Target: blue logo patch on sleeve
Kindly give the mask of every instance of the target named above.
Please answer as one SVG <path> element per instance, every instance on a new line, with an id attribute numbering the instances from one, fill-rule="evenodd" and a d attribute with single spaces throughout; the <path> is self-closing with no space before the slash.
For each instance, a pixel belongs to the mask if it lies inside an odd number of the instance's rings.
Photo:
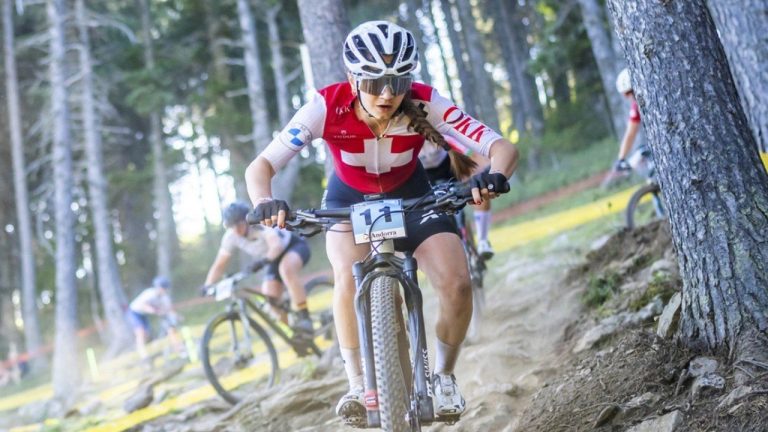
<path id="1" fill-rule="evenodd" d="M 299 123 L 293 123 L 286 128 L 282 137 L 282 141 L 287 144 L 289 144 L 297 148 L 299 148 L 303 146 L 312 140 L 311 133 L 307 127 Z"/>

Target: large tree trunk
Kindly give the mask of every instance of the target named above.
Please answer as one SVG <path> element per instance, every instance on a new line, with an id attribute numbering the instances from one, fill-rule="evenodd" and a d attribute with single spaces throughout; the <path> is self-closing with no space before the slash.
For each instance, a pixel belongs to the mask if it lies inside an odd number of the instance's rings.
<path id="1" fill-rule="evenodd" d="M 71 208 L 73 183 L 73 169 L 65 70 L 66 47 L 64 21 L 66 14 L 65 0 L 47 0 L 47 14 L 49 23 L 50 49 L 51 115 L 53 127 L 53 171 L 56 231 L 56 249 L 55 253 L 56 273 L 56 288 L 55 299 L 56 305 L 54 354 L 53 359 L 53 391 L 55 397 L 65 399 L 72 396 L 79 381 L 78 365 L 77 312 L 77 288 L 75 274 L 76 267 L 75 256 L 75 219 Z"/>
<path id="2" fill-rule="evenodd" d="M 477 100 L 475 96 L 477 93 L 472 75 L 464 58 L 464 54 L 468 51 L 463 42 L 462 36 L 457 29 L 456 20 L 453 14 L 454 11 L 450 0 L 440 0 L 441 9 L 446 23 L 446 29 L 451 46 L 453 57 L 459 77 L 462 102 L 462 108 L 470 115 L 480 120 Z"/>
<path id="3" fill-rule="evenodd" d="M 614 15 L 632 75 L 638 102 L 658 170 L 658 176 L 669 216 L 683 281 L 683 301 L 679 335 L 686 346 L 698 349 L 732 353 L 738 358 L 755 347 L 744 342 L 754 333 L 768 331 L 768 229 L 768 175 L 761 167 L 750 131 L 713 22 L 703 0 L 661 2 L 654 0 L 609 0 L 610 11 Z M 766 353 L 764 344 L 759 352 L 764 357 Z"/>
<path id="4" fill-rule="evenodd" d="M 255 154 L 260 153 L 271 141 L 269 118 L 266 108 L 266 102 L 264 94 L 264 81 L 262 76 L 261 61 L 257 39 L 256 25 L 250 7 L 248 0 L 237 0 L 238 12 L 241 34 L 241 38 L 244 49 L 244 56 L 248 95 L 252 121 L 252 137 L 254 141 Z"/>
<path id="5" fill-rule="evenodd" d="M 467 47 L 470 69 L 477 93 L 477 99 L 478 118 L 494 130 L 499 131 L 499 121 L 496 106 L 496 97 L 492 79 L 490 75 L 485 69 L 486 57 L 482 39 L 476 25 L 476 18 L 469 0 L 455 0 Z"/>
<path id="6" fill-rule="evenodd" d="M 15 201 L 21 270 L 22 313 L 26 345 L 26 351 L 36 353 L 41 345 L 41 336 L 37 314 L 34 251 L 29 200 L 27 186 L 22 125 L 14 42 L 13 5 L 14 0 L 3 0 L 3 9 L 4 50 L 7 104 L 13 165 Z M 35 356 L 30 364 L 32 371 L 38 371 L 45 367 L 46 360 L 45 356 Z"/>
<path id="7" fill-rule="evenodd" d="M 579 0 L 584 24 L 591 44 L 591 48 L 598 67 L 605 95 L 609 106 L 614 134 L 618 138 L 622 136 L 626 123 L 626 108 L 623 96 L 616 91 L 615 82 L 621 65 L 615 56 L 602 5 L 596 0 Z"/>
<path id="8" fill-rule="evenodd" d="M 346 74 L 341 55 L 343 44 L 347 34 L 350 30 L 350 24 L 346 12 L 346 8 L 341 0 L 297 0 L 304 38 L 310 57 L 312 72 L 311 81 L 316 89 L 320 89 L 333 83 L 346 81 Z M 333 171 L 332 158 L 327 156 L 325 166 L 326 179 Z M 309 77 L 305 77 L 309 83 Z"/>
<path id="9" fill-rule="evenodd" d="M 442 43 L 441 42 L 437 27 L 434 25 L 435 21 L 434 15 L 432 9 L 434 3 L 430 0 L 425 0 L 424 10 L 426 13 L 426 18 L 432 25 L 432 32 L 431 37 L 433 42 L 439 49 L 442 66 L 442 72 L 445 78 L 446 84 L 449 94 L 451 100 L 456 101 L 456 95 L 454 90 L 452 80 L 448 68 L 446 52 Z"/>
<path id="10" fill-rule="evenodd" d="M 94 229 L 95 248 L 98 277 L 98 286 L 108 327 L 109 343 L 106 357 L 109 358 L 130 345 L 132 338 L 132 332 L 123 312 L 123 305 L 120 300 L 125 297 L 113 249 L 111 223 L 108 207 L 108 187 L 103 165 L 103 151 L 95 104 L 91 48 L 84 0 L 76 0 L 76 16 L 81 46 L 79 54 L 82 92 L 80 96 L 81 101 L 85 142 L 85 150 L 88 163 L 87 172 L 89 197 Z"/>
<path id="11" fill-rule="evenodd" d="M 267 11 L 266 15 L 276 90 L 279 119 L 280 125 L 287 125 L 294 112 L 289 102 L 290 94 L 286 77 L 285 64 L 281 48 L 281 42 L 277 17 L 282 5 L 278 3 Z M 294 157 L 283 170 L 278 173 L 273 180 L 272 189 L 275 197 L 290 202 L 298 178 L 301 165 L 301 157 Z"/>
<path id="12" fill-rule="evenodd" d="M 172 278 L 172 263 L 174 246 L 173 215 L 168 185 L 168 178 L 164 158 L 164 143 L 162 135 L 161 114 L 156 110 L 150 114 L 150 125 L 149 138 L 152 151 L 154 180 L 153 184 L 155 207 L 157 214 L 157 274 Z M 138 0 L 141 13 L 142 31 L 144 42 L 144 59 L 147 69 L 151 70 L 155 69 L 155 58 L 153 42 L 151 31 L 151 23 L 150 8 L 148 0 Z"/>
<path id="13" fill-rule="evenodd" d="M 427 85 L 431 85 L 432 81 L 427 65 L 425 54 L 427 45 L 424 32 L 421 21 L 423 17 L 423 9 L 418 0 L 405 0 L 406 10 L 404 27 L 411 31 L 415 37 L 422 61 L 419 74 L 422 81 Z"/>
<path id="14" fill-rule="evenodd" d="M 212 75 L 217 84 L 217 88 L 229 82 L 229 70 L 226 63 L 226 54 L 219 40 L 220 18 L 218 11 L 218 3 L 210 1 L 202 1 L 205 11 L 206 30 L 212 61 Z M 230 171 L 235 179 L 243 178 L 245 169 L 250 161 L 250 149 L 244 149 L 242 144 L 238 143 L 231 132 L 224 130 L 219 135 L 221 147 L 229 150 L 230 160 Z M 244 181 L 235 181 L 236 197 L 244 199 L 248 197 Z M 231 105 L 231 101 L 227 97 L 223 97 L 214 103 L 220 104 Z"/>
<path id="15" fill-rule="evenodd" d="M 729 61 L 729 66 L 737 86 L 743 107 L 758 146 L 764 151 L 768 153 L 768 65 L 768 8 L 768 3 L 764 0 L 720 0 L 716 1 L 708 0 L 708 5 L 716 24 L 717 30 Z"/>

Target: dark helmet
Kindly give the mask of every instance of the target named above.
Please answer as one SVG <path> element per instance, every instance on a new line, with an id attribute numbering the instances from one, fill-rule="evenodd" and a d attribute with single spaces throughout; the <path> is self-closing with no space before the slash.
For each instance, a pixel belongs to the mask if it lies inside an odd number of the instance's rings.
<path id="1" fill-rule="evenodd" d="M 167 277 L 159 275 L 154 278 L 152 283 L 153 287 L 161 287 L 167 289 L 169 289 L 171 285 L 169 280 Z"/>
<path id="2" fill-rule="evenodd" d="M 237 200 L 233 202 L 224 209 L 222 216 L 223 225 L 227 228 L 231 227 L 242 221 L 245 221 L 247 215 L 251 209 L 250 205 L 242 201 Z"/>

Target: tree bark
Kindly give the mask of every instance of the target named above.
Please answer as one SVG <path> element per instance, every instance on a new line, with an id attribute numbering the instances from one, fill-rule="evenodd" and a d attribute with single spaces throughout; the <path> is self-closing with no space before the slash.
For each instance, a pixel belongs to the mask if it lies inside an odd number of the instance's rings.
<path id="1" fill-rule="evenodd" d="M 205 20 L 207 37 L 212 60 L 212 75 L 217 84 L 217 88 L 224 84 L 229 82 L 229 72 L 226 62 L 226 54 L 221 43 L 219 41 L 220 17 L 218 13 L 218 3 L 209 1 L 202 1 L 206 16 Z M 222 148 L 228 149 L 230 157 L 230 170 L 235 178 L 241 178 L 250 160 L 246 155 L 251 152 L 243 149 L 244 145 L 239 144 L 231 132 L 225 130 L 220 132 L 219 136 Z M 235 181 L 236 196 L 243 199 L 247 199 L 247 193 L 244 182 Z M 228 106 L 232 103 L 228 98 L 222 96 L 216 103 Z"/>
<path id="2" fill-rule="evenodd" d="M 425 5 L 424 9 L 426 12 L 426 18 L 432 25 L 432 33 L 431 38 L 439 50 L 442 66 L 442 72 L 444 76 L 450 99 L 456 101 L 457 99 L 449 71 L 446 58 L 446 53 L 443 44 L 442 44 L 439 36 L 437 27 L 434 25 L 435 21 L 434 15 L 432 9 L 434 3 L 430 0 L 425 0 Z"/>
<path id="3" fill-rule="evenodd" d="M 81 46 L 79 52 L 82 91 L 81 98 L 86 157 L 88 162 L 87 172 L 88 186 L 94 229 L 94 235 L 98 277 L 98 287 L 108 327 L 109 341 L 106 357 L 110 358 L 129 346 L 132 340 L 132 331 L 126 319 L 120 299 L 125 298 L 113 249 L 112 234 L 108 204 L 108 185 L 104 172 L 103 151 L 95 104 L 91 50 L 84 0 L 76 0 L 76 17 Z"/>
<path id="4" fill-rule="evenodd" d="M 281 42 L 277 17 L 282 5 L 278 3 L 274 6 L 270 7 L 266 14 L 276 91 L 279 119 L 280 125 L 287 125 L 293 114 L 293 110 L 289 102 L 290 96 L 286 75 L 283 55 L 281 49 Z M 294 157 L 283 170 L 276 174 L 273 180 L 272 190 L 275 191 L 275 198 L 282 199 L 289 203 L 298 178 L 301 165 L 301 157 Z"/>
<path id="5" fill-rule="evenodd" d="M 729 61 L 730 69 L 739 91 L 740 98 L 753 135 L 760 149 L 768 153 L 768 66 L 768 38 L 768 3 L 764 0 L 720 0 L 716 1 L 708 0 L 708 5 L 713 17 L 722 43 Z"/>
<path id="6" fill-rule="evenodd" d="M 342 47 L 347 34 L 350 30 L 350 25 L 345 6 L 341 0 L 297 0 L 305 43 L 309 52 L 312 71 L 312 83 L 317 90 L 337 82 L 347 81 L 346 73 L 342 58 Z M 327 179 L 333 171 L 333 164 L 330 153 L 326 151 L 325 174 Z M 309 77 L 304 78 L 309 82 Z"/>
<path id="7" fill-rule="evenodd" d="M 477 94 L 471 73 L 464 58 L 464 54 L 467 50 L 464 45 L 461 35 L 457 29 L 456 21 L 453 14 L 453 8 L 449 0 L 440 0 L 441 9 L 445 20 L 448 37 L 451 44 L 453 57 L 459 78 L 462 107 L 469 115 L 479 119 L 479 111 L 477 101 L 475 95 Z"/>
<path id="8" fill-rule="evenodd" d="M 342 57 L 342 47 L 347 34 L 351 30 L 344 3 L 340 0 L 298 0 L 298 4 L 304 39 L 310 54 L 314 86 L 318 89 L 325 87 L 333 83 L 346 81 L 346 75 Z"/>
<path id="9" fill-rule="evenodd" d="M 42 344 L 36 302 L 35 257 L 28 195 L 20 103 L 15 52 L 15 43 L 13 17 L 14 0 L 3 0 L 3 22 L 6 86 L 7 104 L 13 165 L 15 201 L 21 269 L 22 316 L 24 323 L 24 332 L 27 352 L 36 353 Z M 46 366 L 46 356 L 33 356 L 30 366 L 33 371 L 38 372 Z"/>
<path id="10" fill-rule="evenodd" d="M 73 366 L 78 364 L 77 313 L 77 288 L 75 274 L 76 267 L 75 256 L 75 218 L 71 208 L 73 183 L 72 149 L 69 126 L 69 110 L 67 106 L 67 94 L 65 70 L 66 50 L 64 19 L 66 15 L 66 0 L 48 0 L 46 9 L 49 25 L 50 49 L 51 117 L 53 125 L 53 170 L 56 230 L 56 249 L 55 253 L 56 273 L 56 290 L 55 299 L 56 305 L 54 354 L 53 359 L 53 391 L 55 397 L 65 399 L 72 396 L 79 381 L 79 368 Z"/>
<path id="11" fill-rule="evenodd" d="M 596 61 L 611 115 L 612 127 L 615 137 L 618 138 L 622 136 L 626 123 L 627 110 L 623 96 L 616 91 L 615 81 L 619 71 L 620 64 L 614 53 L 603 7 L 597 0 L 579 0 L 584 24 L 590 41 L 593 54 Z"/>
<path id="12" fill-rule="evenodd" d="M 174 245 L 173 216 L 171 201 L 168 186 L 168 178 L 164 158 L 164 143 L 162 135 L 161 114 L 156 110 L 150 114 L 150 127 L 149 136 L 153 159 L 154 185 L 153 183 L 157 226 L 157 274 L 172 278 L 172 265 Z M 144 42 L 144 59 L 146 67 L 150 70 L 155 70 L 155 61 L 154 46 L 151 31 L 151 18 L 148 0 L 139 0 L 139 7 L 141 12 L 142 30 Z"/>
<path id="13" fill-rule="evenodd" d="M 683 299 L 679 335 L 686 346 L 696 349 L 730 353 L 739 358 L 752 348 L 745 341 L 755 333 L 768 331 L 768 230 L 768 175 L 761 167 L 750 131 L 713 22 L 703 0 L 661 2 L 654 0 L 609 0 L 609 8 L 615 19 L 632 75 L 638 102 L 658 171 L 658 177 L 667 208 L 683 281 Z M 767 352 L 763 343 L 760 353 L 763 358 Z"/>
<path id="14" fill-rule="evenodd" d="M 455 0 L 461 23 L 469 60 L 469 69 L 478 94 L 476 100 L 479 119 L 495 131 L 500 131 L 495 92 L 491 75 L 485 70 L 486 56 L 482 40 L 476 25 L 476 19 L 473 8 L 468 0 Z"/>
<path id="15" fill-rule="evenodd" d="M 237 0 L 238 12 L 242 43 L 244 48 L 244 58 L 248 95 L 252 121 L 252 137 L 254 141 L 255 154 L 260 153 L 271 141 L 269 118 L 266 108 L 266 102 L 264 92 L 264 82 L 261 67 L 261 60 L 257 40 L 256 25 L 248 0 Z"/>
<path id="16" fill-rule="evenodd" d="M 419 76 L 424 83 L 428 85 L 432 85 L 432 80 L 427 65 L 425 55 L 427 45 L 425 35 L 421 21 L 423 14 L 423 9 L 420 5 L 418 0 L 405 0 L 406 10 L 405 27 L 413 33 L 415 39 L 419 50 L 421 62 L 421 68 L 419 72 Z"/>

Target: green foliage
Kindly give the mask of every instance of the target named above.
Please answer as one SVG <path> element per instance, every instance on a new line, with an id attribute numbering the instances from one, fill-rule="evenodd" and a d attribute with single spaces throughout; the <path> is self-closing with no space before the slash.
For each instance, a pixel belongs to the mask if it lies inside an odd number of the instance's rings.
<path id="1" fill-rule="evenodd" d="M 678 289 L 669 274 L 665 272 L 655 272 L 650 280 L 646 289 L 642 295 L 629 304 L 629 308 L 633 311 L 637 311 L 646 305 L 657 296 L 660 296 L 663 303 L 665 305 Z"/>
<path id="2" fill-rule="evenodd" d="M 587 289 L 582 296 L 582 302 L 588 307 L 593 308 L 601 306 L 617 292 L 621 281 L 620 275 L 611 271 L 607 271 L 599 275 L 591 275 L 589 280 Z"/>

